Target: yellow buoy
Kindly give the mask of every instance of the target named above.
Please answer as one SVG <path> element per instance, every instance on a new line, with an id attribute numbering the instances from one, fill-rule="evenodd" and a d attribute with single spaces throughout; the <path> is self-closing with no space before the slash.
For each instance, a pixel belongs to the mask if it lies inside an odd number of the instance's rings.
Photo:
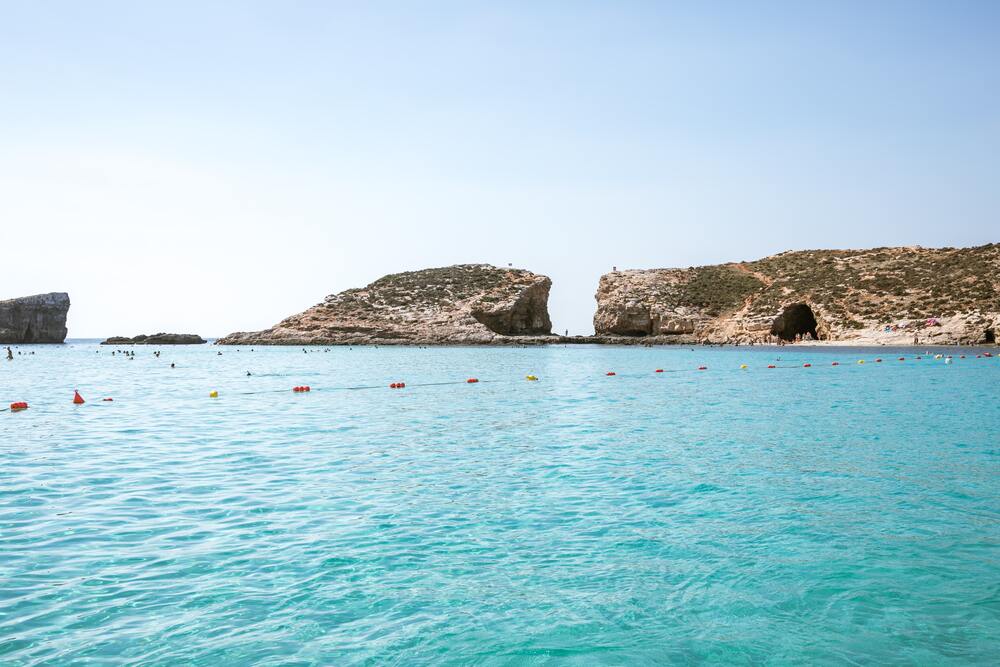
<path id="1" fill-rule="evenodd" d="M 213 390 L 213 391 L 210 392 L 209 396 L 213 398 L 217 398 L 218 396 L 218 391 Z"/>
<path id="2" fill-rule="evenodd" d="M 740 367 L 740 369 L 747 369 L 748 366 L 745 364 L 741 364 Z"/>
<path id="3" fill-rule="evenodd" d="M 866 362 L 863 360 L 858 360 L 858 364 L 863 364 Z"/>
<path id="4" fill-rule="evenodd" d="M 538 380 L 537 376 L 533 375 L 527 375 L 526 378 L 526 380 L 531 381 L 536 381 Z"/>

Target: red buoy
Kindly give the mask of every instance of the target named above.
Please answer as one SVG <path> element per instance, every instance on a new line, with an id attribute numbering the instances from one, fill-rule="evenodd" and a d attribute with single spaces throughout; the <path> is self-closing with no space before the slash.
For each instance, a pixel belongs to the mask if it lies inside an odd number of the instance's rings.
<path id="1" fill-rule="evenodd" d="M 839 366 L 839 362 L 835 362 L 837 361 L 833 362 L 832 361 L 832 366 Z"/>
<path id="2" fill-rule="evenodd" d="M 82 396 L 81 396 L 77 390 L 74 390 L 74 394 L 73 403 L 78 405 L 86 403 L 85 402 L 85 401 Z"/>
<path id="3" fill-rule="evenodd" d="M 28 403 L 24 402 L 15 402 L 10 404 L 10 412 L 17 412 L 23 410 L 28 409 Z"/>
<path id="4" fill-rule="evenodd" d="M 707 367 L 705 366 L 700 366 L 699 365 L 698 370 L 704 371 L 702 370 L 707 370 Z"/>
<path id="5" fill-rule="evenodd" d="M 663 369 L 656 369 L 655 371 L 656 373 L 660 373 L 664 372 Z"/>
<path id="6" fill-rule="evenodd" d="M 616 374 L 615 372 L 611 371 L 610 371 L 606 373 L 606 376 L 615 376 Z"/>
<path id="7" fill-rule="evenodd" d="M 901 361 L 905 361 L 905 357 L 899 357 L 898 360 Z"/>
<path id="8" fill-rule="evenodd" d="M 113 402 L 113 398 L 107 397 L 109 398 L 106 398 L 102 399 L 102 401 L 107 402 Z"/>
<path id="9" fill-rule="evenodd" d="M 965 359 L 966 357 L 966 355 L 962 354 L 964 355 L 960 355 L 960 359 Z"/>
<path id="10" fill-rule="evenodd" d="M 876 358 L 875 361 L 877 363 L 881 363 L 882 361 L 882 359 L 880 358 Z"/>
<path id="11" fill-rule="evenodd" d="M 471 384 L 472 383 L 477 383 L 480 381 L 476 378 L 468 378 L 466 382 Z"/>
<path id="12" fill-rule="evenodd" d="M 774 365 L 768 365 L 767 368 L 769 369 L 773 369 L 777 367 Z"/>
<path id="13" fill-rule="evenodd" d="M 811 367 L 811 365 L 810 363 L 806 363 L 802 365 L 804 366 L 803 367 L 807 368 Z"/>

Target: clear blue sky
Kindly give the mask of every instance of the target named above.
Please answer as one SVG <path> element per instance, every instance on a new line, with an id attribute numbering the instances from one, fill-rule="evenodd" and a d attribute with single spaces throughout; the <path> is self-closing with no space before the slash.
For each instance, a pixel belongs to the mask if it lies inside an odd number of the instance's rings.
<path id="1" fill-rule="evenodd" d="M 388 272 L 466 262 L 512 263 L 553 277 L 551 308 L 555 329 L 590 333 L 597 279 L 612 266 L 646 268 L 750 259 L 787 249 L 889 245 L 968 245 L 1000 240 L 1000 2 L 406 2 L 0 2 L 0 298 L 58 290 L 72 293 L 71 337 L 170 331 L 216 335 L 265 327 L 342 289 L 366 283 Z"/>

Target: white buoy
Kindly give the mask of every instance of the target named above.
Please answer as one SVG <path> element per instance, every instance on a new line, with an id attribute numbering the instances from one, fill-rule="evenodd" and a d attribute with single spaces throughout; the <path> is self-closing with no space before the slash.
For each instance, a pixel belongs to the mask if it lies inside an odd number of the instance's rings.
<path id="1" fill-rule="evenodd" d="M 945 364 L 952 364 L 952 358 L 949 357 L 945 359 Z"/>

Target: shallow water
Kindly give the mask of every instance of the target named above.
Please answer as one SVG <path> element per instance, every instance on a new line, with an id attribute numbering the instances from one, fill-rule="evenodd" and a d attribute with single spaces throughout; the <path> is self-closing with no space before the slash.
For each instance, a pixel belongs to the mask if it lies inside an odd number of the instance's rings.
<path id="1" fill-rule="evenodd" d="M 951 365 L 908 351 L 811 348 L 695 349 L 618 347 L 302 349 L 163 347 L 161 359 L 139 346 L 134 361 L 89 344 L 19 348 L 26 354 L 0 363 L 0 402 L 28 401 L 29 411 L 0 414 L 0 664 L 63 664 L 86 661 L 155 664 L 603 664 L 764 662 L 961 664 L 994 662 L 1000 653 L 1000 361 L 963 348 Z M 70 404 L 74 387 L 89 401 L 81 407 Z M 294 385 L 311 385 L 309 394 L 292 394 Z"/>

